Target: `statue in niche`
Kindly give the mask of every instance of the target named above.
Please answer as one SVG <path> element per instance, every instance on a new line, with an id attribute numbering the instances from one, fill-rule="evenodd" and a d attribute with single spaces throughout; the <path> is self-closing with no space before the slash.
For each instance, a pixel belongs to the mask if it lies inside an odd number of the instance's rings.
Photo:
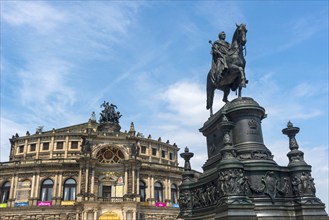
<path id="1" fill-rule="evenodd" d="M 135 145 L 135 142 L 133 145 L 132 143 L 131 151 L 131 155 L 134 159 L 135 158 L 139 155 L 140 147 L 140 143 L 138 140 Z"/>
<path id="2" fill-rule="evenodd" d="M 82 153 L 85 155 L 91 155 L 91 144 L 89 140 L 88 141 L 87 137 L 82 137 L 83 141 L 82 142 Z"/>

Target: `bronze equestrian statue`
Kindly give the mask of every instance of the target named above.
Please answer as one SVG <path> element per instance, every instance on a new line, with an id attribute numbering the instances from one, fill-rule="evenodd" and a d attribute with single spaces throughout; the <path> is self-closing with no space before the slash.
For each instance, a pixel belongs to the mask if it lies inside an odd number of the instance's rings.
<path id="1" fill-rule="evenodd" d="M 240 25 L 236 25 L 237 27 L 235 31 L 233 36 L 231 45 L 225 41 L 226 34 L 222 31 L 219 35 L 219 39 L 213 43 L 213 45 L 211 41 L 208 42 L 212 44 L 212 51 L 211 51 L 213 58 L 212 65 L 207 77 L 207 109 L 210 109 L 210 115 L 212 115 L 212 108 L 215 89 L 224 91 L 223 100 L 226 104 L 228 101 L 228 96 L 231 90 L 236 92 L 238 88 L 238 97 L 241 97 L 241 90 L 246 87 L 247 82 L 245 75 L 245 66 L 246 62 L 244 58 L 243 51 L 245 49 L 247 28 L 245 24 Z"/>

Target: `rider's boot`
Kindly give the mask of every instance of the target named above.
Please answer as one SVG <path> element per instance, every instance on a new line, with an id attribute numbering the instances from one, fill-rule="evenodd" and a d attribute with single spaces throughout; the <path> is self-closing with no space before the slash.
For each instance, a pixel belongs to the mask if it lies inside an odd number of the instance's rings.
<path id="1" fill-rule="evenodd" d="M 243 78 L 241 81 L 240 86 L 241 87 L 245 88 L 248 81 Z"/>
<path id="2" fill-rule="evenodd" d="M 244 71 L 241 67 L 240 72 L 241 70 L 241 81 L 239 85 L 239 87 L 244 88 L 245 88 L 247 83 L 248 83 L 248 80 L 246 80 L 244 72 Z"/>

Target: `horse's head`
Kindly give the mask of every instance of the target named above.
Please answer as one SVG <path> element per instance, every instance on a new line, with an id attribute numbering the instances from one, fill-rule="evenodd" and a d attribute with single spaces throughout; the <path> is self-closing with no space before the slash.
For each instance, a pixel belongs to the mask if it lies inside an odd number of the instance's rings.
<path id="1" fill-rule="evenodd" d="M 237 25 L 236 23 L 237 28 L 234 34 L 233 39 L 236 39 L 237 43 L 242 46 L 244 46 L 245 45 L 247 41 L 246 36 L 247 31 L 246 24 Z"/>

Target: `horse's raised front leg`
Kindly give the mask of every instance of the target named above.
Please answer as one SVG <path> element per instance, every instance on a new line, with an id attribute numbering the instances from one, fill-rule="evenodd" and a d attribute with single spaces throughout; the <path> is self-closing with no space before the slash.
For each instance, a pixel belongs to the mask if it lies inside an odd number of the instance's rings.
<path id="1" fill-rule="evenodd" d="M 230 92 L 230 88 L 231 87 L 227 86 L 223 88 L 223 92 L 224 92 L 222 101 L 226 102 L 225 103 L 229 102 L 228 97 L 228 96 Z"/>

